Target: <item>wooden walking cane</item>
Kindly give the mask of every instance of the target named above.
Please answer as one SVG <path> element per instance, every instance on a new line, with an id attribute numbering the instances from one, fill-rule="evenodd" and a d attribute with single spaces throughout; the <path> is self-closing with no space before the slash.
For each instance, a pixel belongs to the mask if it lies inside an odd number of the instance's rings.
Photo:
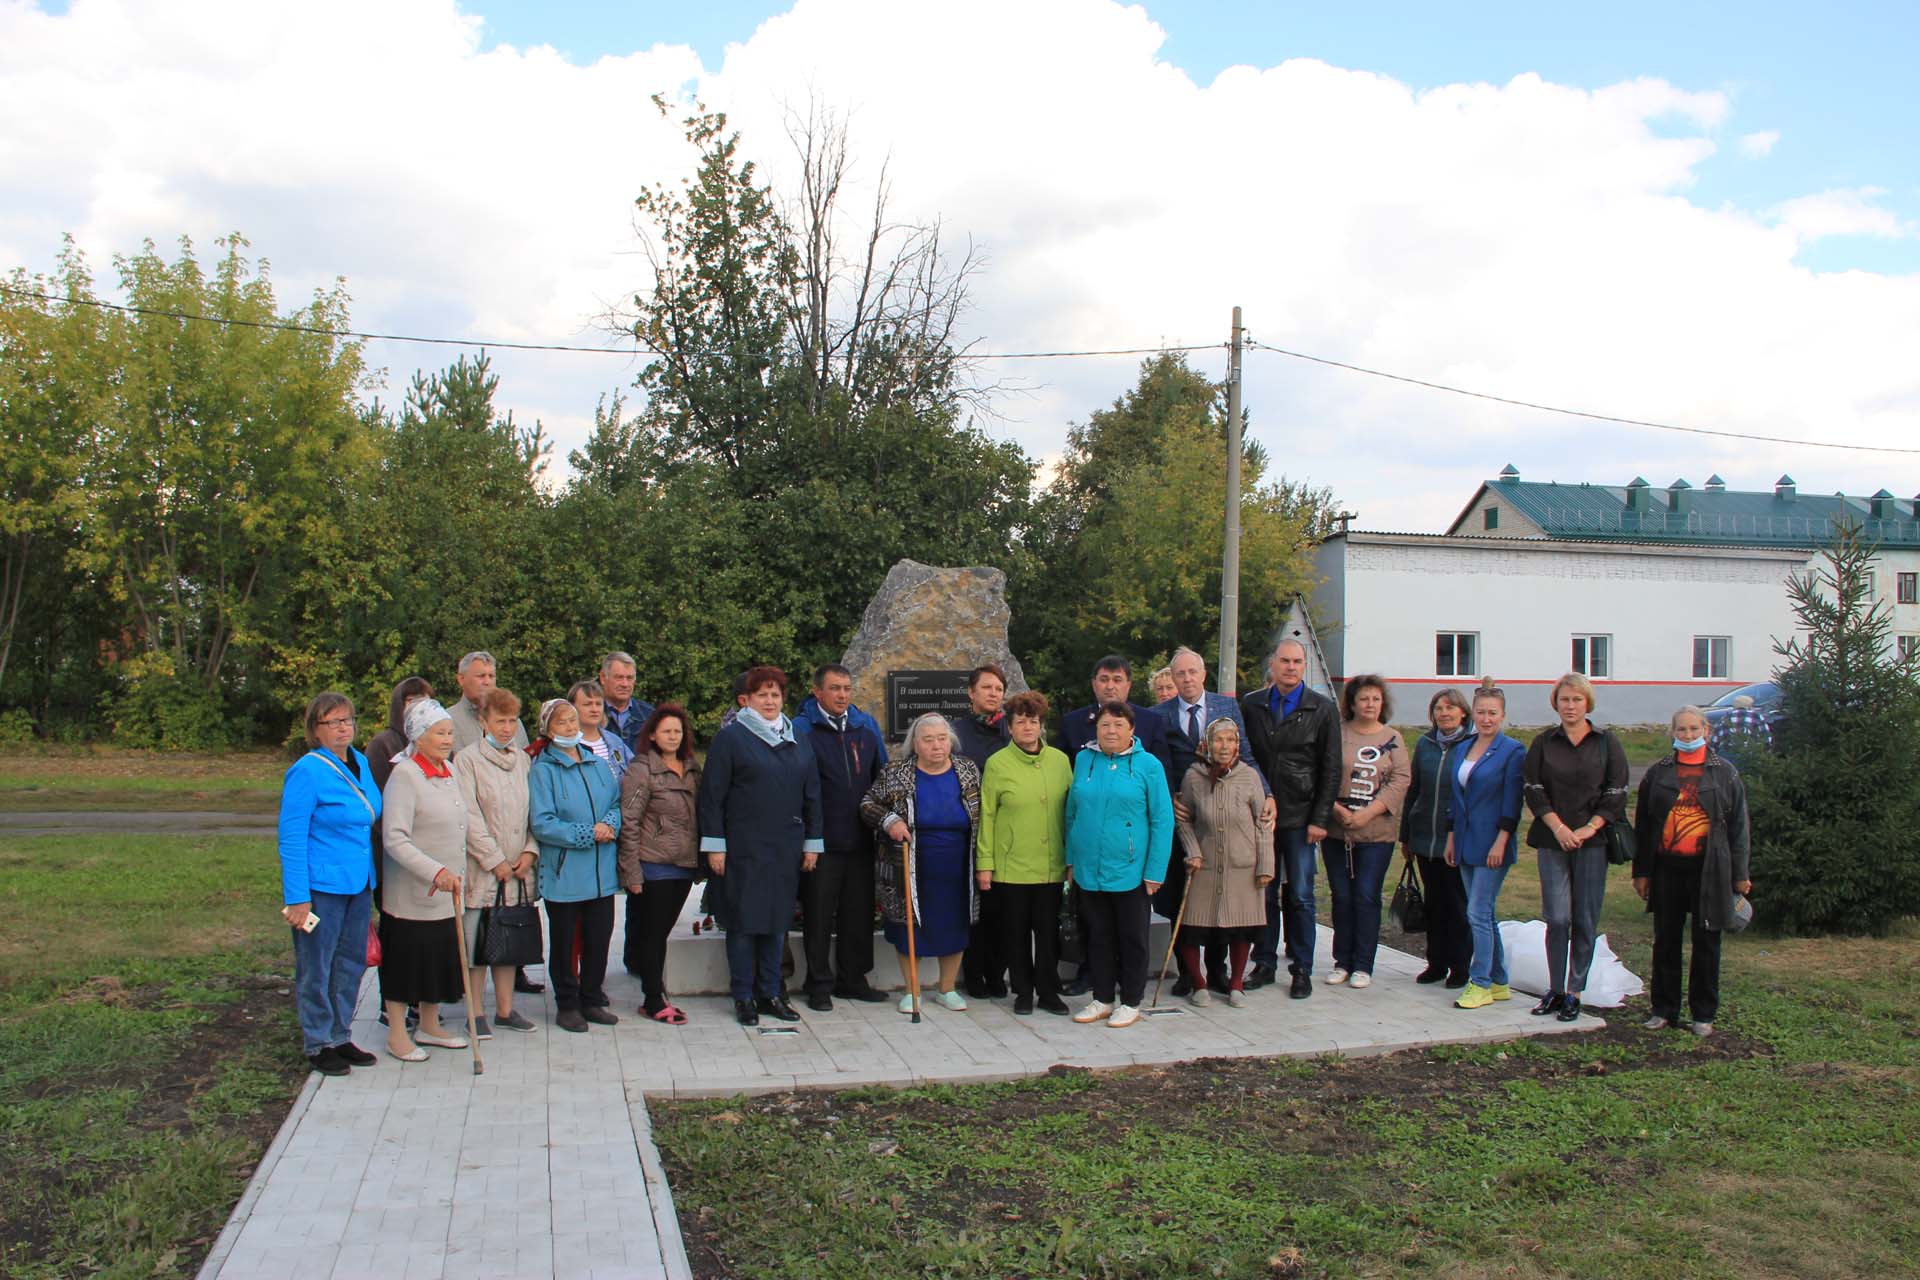
<path id="1" fill-rule="evenodd" d="M 464 912 L 460 887 L 456 886 L 452 894 L 455 906 L 455 916 L 457 945 L 459 950 L 470 1046 L 472 1053 L 472 1071 L 475 1076 L 483 1074 L 484 1067 L 479 1050 L 475 1009 L 476 994 L 472 982 L 472 966 L 469 961 L 464 929 Z"/>
<path id="2" fill-rule="evenodd" d="M 915 908 L 911 862 L 911 836 L 901 841 L 905 904 L 905 918 L 907 934 L 909 967 L 909 988 L 912 1002 L 911 1023 L 918 1024 L 921 1020 L 921 1002 L 914 920 Z"/>
<path id="3" fill-rule="evenodd" d="M 1154 993 L 1150 1008 L 1158 1008 L 1162 986 L 1165 980 L 1186 908 L 1191 897 L 1191 882 L 1192 868 L 1188 868 L 1188 880 L 1183 890 L 1181 903 L 1171 928 L 1167 953 L 1155 985 Z"/>

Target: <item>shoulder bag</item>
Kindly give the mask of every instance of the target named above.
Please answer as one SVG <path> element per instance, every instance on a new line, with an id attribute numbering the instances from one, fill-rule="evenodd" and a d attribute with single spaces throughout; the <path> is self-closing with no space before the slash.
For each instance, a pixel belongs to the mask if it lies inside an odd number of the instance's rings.
<path id="1" fill-rule="evenodd" d="M 518 902 L 510 905 L 506 901 L 506 882 L 497 885 L 495 904 L 482 909 L 480 925 L 474 943 L 473 965 L 477 966 L 500 967 L 539 964 L 543 958 L 543 944 L 537 909 L 528 901 L 525 883 L 519 882 Z"/>
<path id="2" fill-rule="evenodd" d="M 1427 912 L 1411 861 L 1405 864 L 1402 876 L 1393 895 L 1389 909 L 1390 919 L 1405 933 L 1425 933 L 1428 929 Z"/>

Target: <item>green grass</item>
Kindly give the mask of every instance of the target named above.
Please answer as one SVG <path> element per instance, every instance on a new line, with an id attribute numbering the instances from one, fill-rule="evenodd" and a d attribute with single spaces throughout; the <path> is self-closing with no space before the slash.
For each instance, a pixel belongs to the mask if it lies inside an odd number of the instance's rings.
<path id="1" fill-rule="evenodd" d="M 222 1224 L 304 1075 L 287 987 L 290 960 L 284 926 L 277 921 L 278 873 L 271 846 L 258 838 L 74 837 L 0 840 L 0 1274 L 30 1280 L 86 1275 L 133 1277 L 189 1275 Z"/>
<path id="2" fill-rule="evenodd" d="M 1644 1000 L 1615 1014 L 1607 1033 L 1350 1060 L 1209 1062 L 1099 1076 L 1073 1073 L 1005 1085 L 655 1104 L 655 1125 L 699 1274 L 748 1277 L 1411 1276 L 1780 1277 L 1920 1274 L 1920 978 L 1920 927 L 1883 939 L 1729 938 L 1725 952 L 1723 1034 L 1712 1041 L 1638 1030 Z M 1651 925 L 1621 868 L 1611 884 L 1603 924 L 1629 967 L 1647 973 Z M 1537 883 L 1529 857 L 1502 897 L 1506 916 L 1537 914 Z"/>
<path id="3" fill-rule="evenodd" d="M 1649 764 L 1671 751 L 1671 735 L 1663 726 L 1613 726 L 1612 731 L 1620 738 L 1631 767 Z M 1542 727 L 1510 727 L 1505 731 L 1523 744 L 1528 744 L 1543 731 Z M 1425 725 L 1400 727 L 1400 731 L 1409 751 L 1427 729 Z"/>
<path id="4" fill-rule="evenodd" d="M 208 754 L 46 748 L 41 750 L 0 752 L 0 813 L 60 810 L 211 810 L 268 814 L 277 808 L 281 780 L 290 761 L 283 753 L 251 752 Z"/>

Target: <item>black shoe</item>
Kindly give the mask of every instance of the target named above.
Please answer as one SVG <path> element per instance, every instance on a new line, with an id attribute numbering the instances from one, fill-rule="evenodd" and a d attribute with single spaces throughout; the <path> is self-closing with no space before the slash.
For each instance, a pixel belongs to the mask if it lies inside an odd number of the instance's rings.
<path id="1" fill-rule="evenodd" d="M 1578 1019 L 1581 1013 L 1581 999 L 1577 996 L 1570 995 L 1563 998 L 1557 1017 L 1558 1022 L 1572 1022 Z"/>
<path id="2" fill-rule="evenodd" d="M 1230 980 L 1224 971 L 1209 972 L 1208 979 L 1208 987 L 1214 993 L 1224 996 L 1229 994 L 1231 990 Z"/>
<path id="3" fill-rule="evenodd" d="M 1309 976 L 1303 973 L 1295 972 L 1291 980 L 1289 995 L 1291 999 L 1306 999 L 1312 994 L 1312 984 Z"/>
<path id="4" fill-rule="evenodd" d="M 1447 976 L 1446 970 L 1430 964 L 1417 975 L 1415 979 L 1416 983 L 1426 985 L 1443 981 Z"/>
<path id="5" fill-rule="evenodd" d="M 807 998 L 807 1004 L 809 1009 L 819 1012 L 830 1012 L 833 1008 L 832 998 L 828 995 L 823 993 L 810 993 Z"/>
<path id="6" fill-rule="evenodd" d="M 1004 980 L 998 979 L 993 979 L 986 982 L 987 999 L 997 999 L 1006 998 L 1009 993 L 1009 989 Z"/>
<path id="7" fill-rule="evenodd" d="M 966 979 L 964 985 L 965 994 L 973 999 L 980 1000 L 990 999 L 989 993 L 990 989 L 988 982 L 983 978 L 975 977 Z"/>
<path id="8" fill-rule="evenodd" d="M 1013 1011 L 1017 1015 L 1030 1015 L 1034 1008 L 1034 998 L 1030 995 L 1023 994 L 1015 997 Z"/>
<path id="9" fill-rule="evenodd" d="M 757 1026 L 759 1021 L 758 1011 L 754 1002 L 750 1000 L 735 1000 L 736 1019 L 741 1026 Z"/>
<path id="10" fill-rule="evenodd" d="M 308 1056 L 308 1060 L 313 1069 L 326 1076 L 338 1077 L 350 1074 L 350 1065 L 333 1047 L 327 1047 L 314 1054 Z"/>
<path id="11" fill-rule="evenodd" d="M 560 1010 L 556 1017 L 556 1024 L 561 1030 L 577 1033 L 585 1033 L 588 1029 L 588 1023 L 582 1012 L 577 1009 Z"/>
<path id="12" fill-rule="evenodd" d="M 801 1016 L 798 1011 L 793 1008 L 784 995 L 770 998 L 761 998 L 756 1001 L 757 1011 L 782 1021 L 791 1022 L 799 1021 Z"/>
<path id="13" fill-rule="evenodd" d="M 582 1010 L 582 1015 L 587 1022 L 599 1025 L 611 1026 L 618 1024 L 619 1018 L 606 1007 L 587 1007 Z"/>
<path id="14" fill-rule="evenodd" d="M 1244 984 L 1245 989 L 1252 990 L 1271 984 L 1277 980 L 1277 967 L 1270 965 L 1260 964 L 1254 966 L 1245 977 Z"/>
<path id="15" fill-rule="evenodd" d="M 1175 982 L 1170 993 L 1175 997 L 1183 997 L 1191 994 L 1194 988 L 1190 980 L 1183 973 Z"/>
<path id="16" fill-rule="evenodd" d="M 1087 994 L 1090 990 L 1090 982 L 1084 976 L 1076 976 L 1063 985 L 1060 992 L 1060 996 L 1075 997 Z"/>
<path id="17" fill-rule="evenodd" d="M 514 991 L 518 993 L 531 994 L 542 994 L 546 989 L 545 984 L 531 981 L 526 975 L 524 969 L 516 969 L 514 984 Z"/>
<path id="18" fill-rule="evenodd" d="M 870 984 L 864 983 L 858 986 L 848 985 L 837 985 L 832 992 L 834 996 L 863 1002 L 876 1003 L 887 1001 L 890 997 Z"/>
<path id="19" fill-rule="evenodd" d="M 1534 1016 L 1544 1016 L 1555 1012 L 1561 1008 L 1562 1002 L 1565 998 L 1560 993 L 1548 992 L 1529 1012 Z"/>
<path id="20" fill-rule="evenodd" d="M 378 1060 L 374 1054 L 361 1049 L 350 1041 L 332 1047 L 331 1051 L 352 1067 L 371 1067 L 377 1064 Z"/>
<path id="21" fill-rule="evenodd" d="M 1469 975 L 1464 972 L 1447 974 L 1445 982 L 1445 989 L 1451 989 L 1455 990 L 1463 988 L 1469 980 Z"/>
<path id="22" fill-rule="evenodd" d="M 1045 1012 L 1055 1015 L 1066 1015 L 1070 1012 L 1070 1008 L 1059 995 L 1043 996 L 1037 999 L 1037 1007 Z"/>

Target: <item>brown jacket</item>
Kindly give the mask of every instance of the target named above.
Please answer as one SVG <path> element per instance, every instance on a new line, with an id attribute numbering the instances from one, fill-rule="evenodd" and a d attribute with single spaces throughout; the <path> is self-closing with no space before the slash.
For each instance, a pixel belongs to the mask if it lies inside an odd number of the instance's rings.
<path id="1" fill-rule="evenodd" d="M 1355 811 L 1381 799 L 1386 811 L 1361 827 L 1347 827 L 1336 821 L 1329 826 L 1329 837 L 1349 844 L 1392 843 L 1398 838 L 1400 819 L 1413 772 L 1410 755 L 1398 730 L 1386 725 L 1368 735 L 1358 732 L 1350 720 L 1342 724 L 1341 737 L 1342 766 L 1335 807 Z"/>
<path id="2" fill-rule="evenodd" d="M 623 887 L 643 883 L 642 863 L 666 864 L 692 869 L 697 867 L 699 838 L 696 802 L 701 770 L 698 760 L 687 761 L 684 774 L 675 774 L 658 751 L 649 747 L 636 756 L 623 777 L 621 791 L 622 822 L 618 840 L 618 880 Z"/>
<path id="3" fill-rule="evenodd" d="M 531 762 L 525 751 L 517 748 L 498 749 L 485 736 L 455 753 L 451 766 L 458 791 L 468 811 L 464 905 L 475 910 L 494 904 L 501 884 L 493 870 L 503 862 L 512 865 L 524 854 L 533 853 L 535 862 L 522 885 L 506 884 L 506 902 L 517 903 L 523 888 L 529 901 L 537 897 L 538 847 L 530 830 L 528 780 Z"/>
<path id="4" fill-rule="evenodd" d="M 1273 838 L 1258 828 L 1266 794 L 1254 769 L 1241 759 L 1222 779 L 1215 779 L 1206 763 L 1194 763 L 1182 781 L 1180 798 L 1193 816 L 1190 820 L 1177 822 L 1177 856 L 1188 860 L 1197 853 L 1203 862 L 1199 869 L 1189 869 L 1184 924 L 1196 927 L 1243 929 L 1265 925 L 1265 895 L 1257 880 L 1274 875 Z"/>

